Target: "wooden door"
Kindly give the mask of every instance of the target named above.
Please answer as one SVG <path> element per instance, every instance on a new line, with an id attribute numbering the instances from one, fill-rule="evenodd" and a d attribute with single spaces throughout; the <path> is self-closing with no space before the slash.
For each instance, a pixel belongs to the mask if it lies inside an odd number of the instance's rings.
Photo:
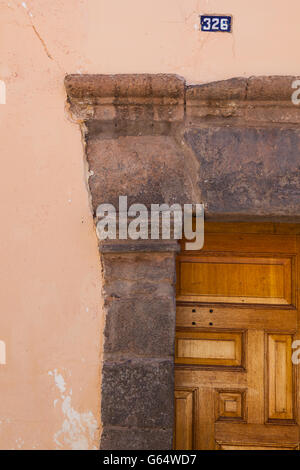
<path id="1" fill-rule="evenodd" d="M 175 357 L 175 426 L 174 447 L 181 450 L 204 449 L 298 449 L 299 437 L 298 419 L 299 397 L 298 366 L 292 362 L 293 343 L 299 336 L 299 268 L 300 226 L 284 224 L 220 224 L 206 223 L 205 244 L 203 250 L 179 253 L 177 265 L 177 319 Z"/>

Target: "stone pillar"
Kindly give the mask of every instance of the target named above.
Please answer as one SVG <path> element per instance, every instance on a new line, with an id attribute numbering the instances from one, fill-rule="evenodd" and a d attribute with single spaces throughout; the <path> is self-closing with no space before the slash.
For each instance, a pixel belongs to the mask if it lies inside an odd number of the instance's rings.
<path id="1" fill-rule="evenodd" d="M 101 444 L 101 449 L 172 449 L 173 424 L 174 364 L 175 306 L 175 254 L 177 250 L 177 244 L 173 243 L 164 244 L 158 241 L 154 243 L 131 244 L 103 246 L 101 255 L 105 279 L 104 294 L 106 314 L 105 347 L 102 381 L 102 414 L 103 430 Z"/>
<path id="2" fill-rule="evenodd" d="M 173 425 L 175 309 L 175 256 L 179 244 L 173 240 L 111 240 L 100 244 L 103 273 L 103 292 L 106 320 L 102 377 L 101 410 L 103 429 L 101 441 L 101 449 L 172 449 Z M 173 75 L 124 75 L 110 76 L 97 75 L 93 76 L 70 76 L 65 79 L 71 112 L 82 125 L 89 171 L 89 186 L 94 215 L 99 204 L 110 203 L 118 210 L 119 196 L 128 196 L 128 207 L 133 203 L 143 204 L 148 208 L 153 204 L 172 204 L 178 201 L 179 189 L 181 202 L 190 202 L 187 190 L 190 184 L 189 174 L 190 169 L 177 141 L 180 137 L 184 113 L 184 80 Z"/>

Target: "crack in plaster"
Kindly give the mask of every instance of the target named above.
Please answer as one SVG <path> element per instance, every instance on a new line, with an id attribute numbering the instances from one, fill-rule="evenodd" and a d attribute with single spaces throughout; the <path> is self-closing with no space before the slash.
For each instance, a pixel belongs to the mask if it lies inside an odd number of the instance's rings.
<path id="1" fill-rule="evenodd" d="M 47 55 L 49 59 L 54 60 L 52 56 L 48 50 L 47 46 L 46 46 L 45 42 L 40 35 L 36 28 L 34 24 L 32 22 L 32 25 L 31 25 L 35 33 L 42 44 L 46 54 Z"/>
<path id="2" fill-rule="evenodd" d="M 25 1 L 24 0 L 21 4 L 27 15 L 30 22 L 30 25 L 34 32 L 37 37 L 42 45 L 45 52 L 48 58 L 56 63 L 60 70 L 62 70 L 62 69 L 59 63 L 54 58 L 50 52 L 45 41 L 40 34 L 38 30 L 33 21 L 33 15 L 29 8 L 28 7 Z"/>
<path id="3" fill-rule="evenodd" d="M 28 8 L 27 4 L 23 1 L 21 4 L 27 13 L 28 16 L 33 30 L 43 46 L 45 52 L 49 59 L 54 60 L 47 47 L 45 42 L 39 33 L 36 27 L 33 22 L 32 17 L 33 19 L 33 15 L 31 12 Z"/>

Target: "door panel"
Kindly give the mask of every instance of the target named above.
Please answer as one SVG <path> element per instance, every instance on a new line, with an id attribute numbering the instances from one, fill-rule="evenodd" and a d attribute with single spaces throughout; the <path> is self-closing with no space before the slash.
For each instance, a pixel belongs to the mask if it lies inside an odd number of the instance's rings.
<path id="1" fill-rule="evenodd" d="M 179 389 L 175 390 L 175 448 L 188 450 L 192 450 L 194 447 L 195 421 L 196 409 L 196 399 L 197 391 L 194 389 L 190 389 Z"/>
<path id="2" fill-rule="evenodd" d="M 193 257 L 181 256 L 179 260 L 179 273 L 178 300 L 217 302 L 268 304 L 280 305 L 285 304 L 290 305 L 292 300 L 291 296 L 292 288 L 291 278 L 292 274 L 292 263 L 290 258 L 263 258 L 255 257 L 251 258 L 230 256 L 208 257 Z"/>
<path id="3" fill-rule="evenodd" d="M 177 331 L 176 336 L 175 350 L 176 364 L 183 364 L 215 365 L 232 366 L 242 366 L 242 359 L 243 355 L 242 346 L 243 338 L 242 333 L 230 333 L 220 332 L 218 333 L 193 331 L 188 330 L 184 331 Z"/>
<path id="4" fill-rule="evenodd" d="M 292 389 L 293 383 L 291 354 L 292 356 L 292 337 L 289 335 L 279 335 L 269 334 L 267 339 L 268 343 L 267 361 L 268 393 L 268 419 L 293 419 L 293 398 Z"/>
<path id="5" fill-rule="evenodd" d="M 245 424 L 217 422 L 215 425 L 215 436 L 217 447 L 225 448 L 231 446 L 237 446 L 247 448 L 248 447 L 258 448 L 271 447 L 281 449 L 295 449 L 298 447 L 299 437 L 298 426 L 288 426 L 256 424 Z"/>
<path id="6" fill-rule="evenodd" d="M 233 420 L 240 421 L 245 421 L 246 417 L 245 398 L 245 390 L 235 390 L 225 389 L 223 390 L 216 390 L 215 399 L 216 420 L 219 421 Z"/>
<path id="7" fill-rule="evenodd" d="M 177 263 L 177 325 L 175 355 L 175 398 L 176 420 L 174 445 L 176 449 L 298 449 L 299 441 L 298 421 L 299 395 L 297 384 L 298 366 L 293 365 L 291 358 L 293 339 L 298 339 L 299 245 L 300 226 L 279 224 L 207 224 L 204 248 L 199 252 L 180 252 Z"/>

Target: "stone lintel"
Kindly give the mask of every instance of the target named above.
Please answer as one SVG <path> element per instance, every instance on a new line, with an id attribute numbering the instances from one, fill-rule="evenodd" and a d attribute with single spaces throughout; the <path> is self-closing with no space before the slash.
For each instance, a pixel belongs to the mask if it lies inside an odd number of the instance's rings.
<path id="1" fill-rule="evenodd" d="M 300 78 L 293 76 L 260 76 L 262 77 L 238 78 L 234 78 L 217 82 L 213 82 L 201 85 L 194 85 L 186 87 L 186 115 L 188 119 L 199 118 L 204 119 L 211 118 L 223 120 L 226 118 L 234 118 L 238 120 L 242 119 L 248 122 L 252 121 L 257 122 L 286 123 L 295 124 L 300 122 L 300 108 L 292 102 L 292 94 L 295 90 L 292 86 L 293 82 Z"/>
<path id="2" fill-rule="evenodd" d="M 119 75 L 68 75 L 65 79 L 65 84 L 72 113 L 84 120 L 94 119 L 104 121 L 173 121 L 183 120 L 184 108 L 185 84 L 184 79 L 176 75 L 168 74 L 121 74 Z"/>
<path id="3" fill-rule="evenodd" d="M 296 124 L 300 122 L 300 108 L 292 102 L 292 94 L 295 90 L 292 86 L 294 81 L 299 80 L 298 76 L 273 76 L 241 77 L 204 84 L 186 86 L 183 78 L 173 74 L 151 74 L 85 75 L 73 74 L 65 76 L 65 84 L 71 111 L 76 118 L 85 121 L 89 120 L 107 122 L 175 122 L 182 121 L 186 117 L 190 119 L 208 118 L 221 119 L 227 118 L 242 119 L 249 122 L 263 122 Z"/>

